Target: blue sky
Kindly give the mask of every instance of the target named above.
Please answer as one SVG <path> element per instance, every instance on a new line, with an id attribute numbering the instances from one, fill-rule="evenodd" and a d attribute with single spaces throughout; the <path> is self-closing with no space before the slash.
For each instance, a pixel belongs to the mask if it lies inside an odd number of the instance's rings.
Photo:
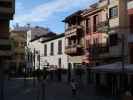
<path id="1" fill-rule="evenodd" d="M 11 22 L 11 26 L 15 25 L 17 23 L 21 24 L 19 25 L 24 25 L 30 22 L 31 26 L 41 26 L 50 28 L 51 30 L 55 32 L 60 33 L 64 32 L 64 23 L 62 21 L 65 17 L 78 10 L 88 8 L 90 4 L 92 4 L 99 0 L 16 0 L 16 11 L 13 22 L 12 20 Z"/>

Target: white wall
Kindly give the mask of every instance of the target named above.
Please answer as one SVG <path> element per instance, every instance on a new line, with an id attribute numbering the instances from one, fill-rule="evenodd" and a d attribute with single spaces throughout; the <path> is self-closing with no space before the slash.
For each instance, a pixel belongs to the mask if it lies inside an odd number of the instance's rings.
<path id="1" fill-rule="evenodd" d="M 68 61 L 67 56 L 64 52 L 65 48 L 65 37 L 63 37 L 53 40 L 43 43 L 43 49 L 45 44 L 47 45 L 47 56 L 43 56 L 41 59 L 43 60 L 43 64 L 47 65 L 46 64 L 45 62 L 48 62 L 50 64 L 48 65 L 53 65 L 59 67 L 58 65 L 58 61 L 60 57 L 61 59 L 62 64 L 61 62 L 61 68 L 65 69 L 69 68 L 67 67 L 68 65 Z M 62 40 L 62 53 L 64 54 L 59 55 L 58 52 L 58 41 L 61 40 Z M 51 43 L 54 43 L 54 54 L 52 57 L 50 54 L 50 47 Z M 44 55 L 44 51 L 42 54 Z"/>
<path id="2" fill-rule="evenodd" d="M 43 44 L 38 40 L 29 43 L 28 48 L 30 48 L 31 52 L 34 54 L 34 51 L 37 51 L 37 52 L 40 53 L 38 54 L 35 52 L 35 69 L 39 68 L 39 61 L 37 60 L 37 57 L 39 54 L 41 57 L 43 54 L 42 53 L 43 53 Z M 40 66 L 40 68 L 43 66 Z M 41 64 L 40 64 L 41 65 Z"/>
<path id="3" fill-rule="evenodd" d="M 46 66 L 48 61 L 49 65 L 54 65 L 56 68 L 56 66 L 59 67 L 58 65 L 58 61 L 60 57 L 61 59 L 62 64 L 61 62 L 61 68 L 65 69 L 69 68 L 67 67 L 68 63 L 67 60 L 68 62 L 67 56 L 64 52 L 65 48 L 65 37 L 61 37 L 61 38 L 56 39 L 49 41 L 48 41 L 44 43 L 42 43 L 38 40 L 32 41 L 34 42 L 29 42 L 28 49 L 29 47 L 32 52 L 33 53 L 34 53 L 34 49 L 40 53 L 40 69 L 44 69 L 43 68 L 45 64 Z M 62 40 L 62 53 L 64 54 L 59 55 L 58 52 L 58 41 L 61 40 Z M 54 54 L 52 57 L 50 54 L 50 46 L 53 41 L 54 45 Z M 39 66 L 39 62 L 37 60 L 37 55 L 36 53 L 35 62 L 35 63 L 36 68 L 35 66 L 36 70 Z M 47 44 L 47 56 L 44 56 L 44 45 Z"/>

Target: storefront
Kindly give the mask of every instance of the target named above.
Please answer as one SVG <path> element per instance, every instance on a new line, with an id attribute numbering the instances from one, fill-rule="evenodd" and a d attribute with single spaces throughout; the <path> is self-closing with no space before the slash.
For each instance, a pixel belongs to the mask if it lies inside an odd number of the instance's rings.
<path id="1" fill-rule="evenodd" d="M 106 65 L 94 67 L 90 68 L 91 72 L 93 72 L 93 76 L 95 76 L 95 77 L 94 79 L 93 77 L 93 82 L 97 83 L 95 84 L 97 85 L 106 87 L 112 94 L 113 95 L 118 95 L 124 92 L 127 88 L 131 87 L 132 89 L 132 85 L 131 85 L 133 82 L 133 72 L 132 74 L 133 70 L 133 65 L 125 65 L 125 69 L 123 72 L 122 69 L 120 61 L 119 63 L 117 63 Z M 95 72 L 95 75 L 94 74 Z"/>

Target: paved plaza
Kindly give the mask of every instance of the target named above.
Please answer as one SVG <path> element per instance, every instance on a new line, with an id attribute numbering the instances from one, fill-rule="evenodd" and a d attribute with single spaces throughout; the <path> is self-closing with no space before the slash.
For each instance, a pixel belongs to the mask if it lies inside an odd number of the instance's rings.
<path id="1" fill-rule="evenodd" d="M 112 97 L 106 94 L 106 96 L 101 96 L 105 94 L 103 94 L 96 90 L 95 86 L 91 84 L 89 85 L 85 85 L 85 84 L 81 86 L 81 87 L 78 91 L 77 95 L 75 96 L 72 95 L 71 90 L 70 84 L 65 81 L 60 82 L 56 81 L 49 81 L 51 80 L 46 81 L 45 88 L 44 87 L 45 91 L 42 95 L 42 90 L 43 88 L 40 83 L 39 84 L 37 80 L 33 80 L 32 78 L 23 79 L 25 78 L 13 78 L 15 79 L 5 80 L 4 91 L 4 100 L 119 100 L 118 97 Z"/>

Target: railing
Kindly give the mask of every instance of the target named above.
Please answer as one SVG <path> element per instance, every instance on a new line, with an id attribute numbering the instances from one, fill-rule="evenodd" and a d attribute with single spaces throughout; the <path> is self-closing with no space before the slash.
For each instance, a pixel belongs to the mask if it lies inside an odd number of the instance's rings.
<path id="1" fill-rule="evenodd" d="M 82 26 L 80 25 L 74 25 L 65 30 L 65 35 L 75 34 L 76 36 L 78 34 L 78 30 L 82 29 Z"/>
<path id="2" fill-rule="evenodd" d="M 0 13 L 13 13 L 13 9 L 12 8 L 0 7 Z"/>
<path id="3" fill-rule="evenodd" d="M 80 25 L 73 25 L 66 29 L 66 31 L 68 31 L 74 29 L 79 29 L 83 27 Z"/>
<path id="4" fill-rule="evenodd" d="M 65 47 L 66 49 L 69 48 L 76 48 L 74 47 L 78 48 L 82 48 L 82 45 L 80 44 L 72 44 L 74 45 L 70 45 Z"/>
<path id="5" fill-rule="evenodd" d="M 94 45 L 90 45 L 89 49 L 92 54 L 97 54 L 98 55 L 102 53 L 106 53 L 109 52 L 109 46 L 106 44 L 96 44 Z"/>
<path id="6" fill-rule="evenodd" d="M 66 46 L 65 49 L 65 53 L 68 54 L 79 54 L 83 52 L 81 52 L 82 50 L 82 45 L 73 44 L 75 45 Z"/>

